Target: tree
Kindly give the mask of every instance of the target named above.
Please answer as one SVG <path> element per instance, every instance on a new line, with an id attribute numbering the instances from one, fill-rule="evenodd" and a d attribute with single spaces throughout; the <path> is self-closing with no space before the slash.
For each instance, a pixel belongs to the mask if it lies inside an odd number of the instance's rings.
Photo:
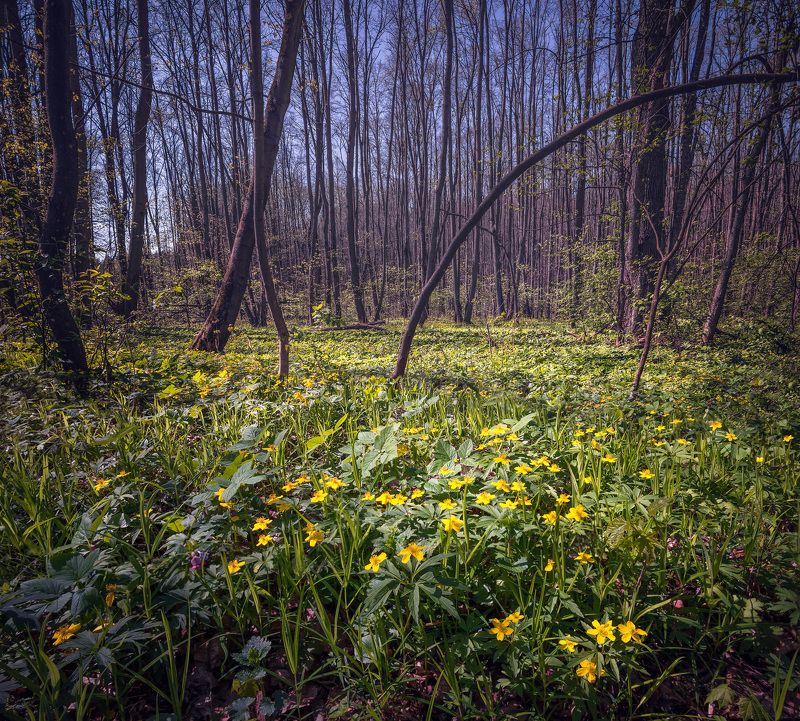
<path id="1" fill-rule="evenodd" d="M 253 215 L 255 208 L 253 179 L 250 186 L 226 267 L 222 283 L 216 295 L 214 302 L 203 326 L 196 336 L 191 347 L 196 350 L 223 352 L 239 313 L 249 278 L 255 239 Z M 281 44 L 267 100 L 264 122 L 264 204 L 269 200 L 272 175 L 278 151 L 285 113 L 288 106 L 302 26 L 304 0 L 286 0 Z"/>
<path id="2" fill-rule="evenodd" d="M 253 99 L 253 131 L 254 135 L 253 152 L 253 205 L 256 210 L 253 214 L 254 234 L 258 254 L 261 277 L 268 303 L 278 335 L 278 377 L 284 379 L 288 376 L 289 364 L 288 348 L 289 342 L 289 333 L 277 295 L 269 262 L 265 233 L 263 208 L 265 204 L 266 172 L 265 133 L 264 120 L 260 0 L 249 0 L 251 49 L 251 83 Z M 277 155 L 277 146 L 273 152 Z"/>
<path id="3" fill-rule="evenodd" d="M 36 275 L 41 296 L 43 316 L 56 342 L 61 363 L 64 369 L 80 387 L 85 382 L 88 371 L 87 358 L 78 326 L 67 301 L 63 280 L 64 258 L 73 221 L 78 192 L 78 181 L 75 132 L 73 122 L 69 70 L 69 33 L 63 31 L 70 26 L 69 0 L 46 0 L 44 26 L 45 82 L 47 114 L 52 150 L 52 174 L 46 212 L 39 240 L 39 257 L 36 266 Z"/>

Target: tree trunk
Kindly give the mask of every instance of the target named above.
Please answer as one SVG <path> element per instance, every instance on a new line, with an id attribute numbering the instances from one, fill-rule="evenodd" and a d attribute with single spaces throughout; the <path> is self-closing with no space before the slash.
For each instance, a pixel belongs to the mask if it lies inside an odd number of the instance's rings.
<path id="1" fill-rule="evenodd" d="M 75 135 L 72 117 L 69 65 L 69 33 L 63 31 L 69 26 L 69 6 L 67 0 L 47 0 L 45 7 L 44 35 L 46 104 L 52 147 L 52 178 L 45 219 L 39 241 L 39 256 L 36 268 L 36 274 L 42 301 L 42 311 L 46 322 L 56 341 L 62 366 L 79 387 L 85 382 L 88 371 L 86 355 L 79 329 L 68 304 L 63 285 L 63 264 L 77 200 L 78 184 Z"/>
<path id="2" fill-rule="evenodd" d="M 139 307 L 141 275 L 144 250 L 144 231 L 147 202 L 146 166 L 147 154 L 147 128 L 151 110 L 153 81 L 149 35 L 149 15 L 148 0 L 137 0 L 138 42 L 140 60 L 141 86 L 134 118 L 132 145 L 134 182 L 127 272 L 124 280 L 123 291 L 128 298 L 123 301 L 123 313 L 127 318 Z"/>
<path id="3" fill-rule="evenodd" d="M 288 330 L 277 295 L 269 262 L 265 233 L 263 208 L 265 204 L 266 168 L 263 95 L 262 54 L 260 0 L 249 0 L 251 51 L 251 87 L 253 99 L 253 131 L 254 135 L 253 150 L 253 203 L 255 210 L 253 214 L 255 243 L 258 250 L 259 266 L 266 297 L 278 336 L 278 375 L 281 380 L 288 378 L 289 358 L 288 354 L 289 336 Z M 279 138 L 273 138 L 275 145 L 275 155 Z"/>
<path id="4" fill-rule="evenodd" d="M 222 282 L 208 316 L 192 343 L 192 349 L 219 352 L 223 352 L 239 313 L 249 277 L 255 240 L 253 212 L 254 208 L 253 185 L 252 179 Z M 264 123 L 264 197 L 260 212 L 269 198 L 272 176 L 283 127 L 283 120 L 289 101 L 302 25 L 304 0 L 286 0 L 281 44 L 273 78 L 267 99 Z"/>

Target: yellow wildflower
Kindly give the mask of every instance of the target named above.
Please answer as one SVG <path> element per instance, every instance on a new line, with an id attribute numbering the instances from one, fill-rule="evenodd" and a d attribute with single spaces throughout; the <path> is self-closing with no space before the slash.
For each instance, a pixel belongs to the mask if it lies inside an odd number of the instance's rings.
<path id="1" fill-rule="evenodd" d="M 579 561 L 581 565 L 586 565 L 594 562 L 594 558 L 590 553 L 586 552 L 579 552 L 574 558 L 574 560 Z"/>
<path id="2" fill-rule="evenodd" d="M 651 479 L 656 475 L 649 469 L 645 469 L 639 472 L 639 476 L 643 479 Z"/>
<path id="3" fill-rule="evenodd" d="M 606 454 L 601 460 L 606 463 L 614 463 L 617 461 L 617 457 L 612 454 L 607 452 Z"/>
<path id="4" fill-rule="evenodd" d="M 613 622 L 609 621 L 601 623 L 596 620 L 592 620 L 592 627 L 586 631 L 587 635 L 595 637 L 595 639 L 598 645 L 603 645 L 607 639 L 612 642 L 616 640 L 613 629 Z"/>
<path id="5" fill-rule="evenodd" d="M 478 494 L 475 501 L 477 505 L 489 505 L 496 496 L 487 492 L 482 492 Z"/>
<path id="6" fill-rule="evenodd" d="M 574 653 L 576 650 L 576 642 L 567 638 L 563 638 L 565 639 L 560 639 L 558 643 L 561 648 L 569 653 Z"/>
<path id="7" fill-rule="evenodd" d="M 236 559 L 235 559 L 228 562 L 227 567 L 228 572 L 232 575 L 240 571 L 244 567 L 245 563 Z"/>
<path id="8" fill-rule="evenodd" d="M 588 513 L 585 511 L 583 506 L 580 504 L 570 508 L 566 516 L 568 519 L 576 522 L 580 522 L 588 517 Z"/>
<path id="9" fill-rule="evenodd" d="M 710 430 L 714 431 L 718 430 L 722 428 L 722 423 L 719 421 L 711 421 L 709 424 Z"/>
<path id="10" fill-rule="evenodd" d="M 320 503 L 325 501 L 329 496 L 328 492 L 322 489 L 319 489 L 311 496 L 310 501 L 312 503 Z"/>
<path id="11" fill-rule="evenodd" d="M 411 498 L 412 500 L 417 499 L 424 496 L 424 492 L 420 489 L 413 489 L 411 494 Z"/>
<path id="12" fill-rule="evenodd" d="M 267 534 L 260 534 L 257 541 L 256 546 L 267 546 L 273 540 L 271 536 Z"/>
<path id="13" fill-rule="evenodd" d="M 74 623 L 65 625 L 64 625 L 55 630 L 52 636 L 53 640 L 53 645 L 57 646 L 70 639 L 81 629 L 81 623 Z"/>
<path id="14" fill-rule="evenodd" d="M 544 567 L 544 571 L 546 572 L 550 572 L 553 570 L 554 566 L 554 562 L 552 559 L 548 559 Z"/>
<path id="15" fill-rule="evenodd" d="M 569 495 L 564 493 L 561 493 L 556 500 L 557 505 L 564 505 L 570 502 L 571 499 Z"/>
<path id="16" fill-rule="evenodd" d="M 322 541 L 324 537 L 324 533 L 312 525 L 312 529 L 307 527 L 307 531 L 306 540 L 309 544 L 309 546 L 313 548 L 317 543 Z"/>
<path id="17" fill-rule="evenodd" d="M 446 499 L 439 503 L 439 508 L 443 510 L 450 510 L 456 507 L 456 503 L 451 499 Z"/>
<path id="18" fill-rule="evenodd" d="M 516 473 L 522 475 L 530 474 L 533 470 L 531 466 L 526 463 L 522 462 L 514 468 Z"/>
<path id="19" fill-rule="evenodd" d="M 641 641 L 648 633 L 642 629 L 636 627 L 632 621 L 628 621 L 622 624 L 618 624 L 617 628 L 620 632 L 623 643 L 630 643 L 632 640 L 637 643 L 641 643 Z"/>
<path id="20" fill-rule="evenodd" d="M 413 556 L 417 561 L 420 561 L 424 558 L 424 548 L 413 542 L 399 552 L 400 557 L 403 564 L 407 564 Z"/>
<path id="21" fill-rule="evenodd" d="M 554 510 L 542 515 L 542 519 L 548 524 L 555 525 L 558 516 L 557 512 Z"/>
<path id="22" fill-rule="evenodd" d="M 387 555 L 384 551 L 379 554 L 370 556 L 369 563 L 363 569 L 374 572 L 378 572 L 381 563 L 387 559 Z"/>
<path id="23" fill-rule="evenodd" d="M 590 683 L 594 683 L 597 678 L 597 664 L 588 659 L 585 659 L 580 662 L 579 666 L 576 670 L 576 676 L 585 678 Z"/>
<path id="24" fill-rule="evenodd" d="M 110 479 L 99 479 L 93 484 L 93 489 L 95 492 L 99 492 L 110 484 Z"/>
<path id="25" fill-rule="evenodd" d="M 510 500 L 510 499 L 500 503 L 499 506 L 506 509 L 516 509 L 518 505 L 518 501 Z"/>
<path id="26" fill-rule="evenodd" d="M 462 528 L 464 521 L 455 516 L 450 516 L 441 520 L 445 531 L 448 532 L 454 531 L 459 532 Z"/>
<path id="27" fill-rule="evenodd" d="M 491 618 L 492 628 L 489 629 L 489 633 L 493 634 L 498 641 L 503 641 L 506 637 L 510 637 L 513 633 L 513 632 L 508 621 L 500 621 L 499 619 Z"/>
<path id="28" fill-rule="evenodd" d="M 266 530 L 273 520 L 263 517 L 258 517 L 253 525 L 252 530 L 255 531 Z"/>
<path id="29" fill-rule="evenodd" d="M 510 464 L 510 460 L 504 452 L 494 458 L 495 463 L 501 464 L 507 466 Z"/>

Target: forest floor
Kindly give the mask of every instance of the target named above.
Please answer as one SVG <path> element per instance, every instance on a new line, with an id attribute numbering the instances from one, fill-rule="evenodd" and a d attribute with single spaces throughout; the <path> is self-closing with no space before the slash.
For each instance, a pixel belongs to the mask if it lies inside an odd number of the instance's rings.
<path id="1" fill-rule="evenodd" d="M 763 327 L 734 327 L 714 349 L 655 347 L 637 401 L 627 399 L 639 350 L 615 346 L 610 335 L 583 335 L 560 325 L 536 323 L 475 328 L 429 323 L 417 336 L 409 376 L 397 386 L 388 381 L 399 339 L 397 323 L 383 331 L 297 332 L 291 341 L 292 375 L 286 385 L 275 382 L 273 334 L 239 327 L 225 356 L 188 352 L 189 331 L 139 329 L 113 340 L 96 331 L 89 343 L 97 367 L 106 348 L 112 374 L 79 398 L 37 365 L 35 349 L 9 342 L 0 356 L 0 717 L 35 719 L 420 719 L 799 718 L 800 580 L 800 343 Z"/>

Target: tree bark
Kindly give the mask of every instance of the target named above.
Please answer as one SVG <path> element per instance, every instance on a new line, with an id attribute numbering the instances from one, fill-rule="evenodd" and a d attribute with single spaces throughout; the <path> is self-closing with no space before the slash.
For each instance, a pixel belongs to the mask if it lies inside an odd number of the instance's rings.
<path id="1" fill-rule="evenodd" d="M 72 118 L 69 66 L 69 33 L 63 31 L 69 27 L 69 0 L 47 0 L 45 7 L 44 31 L 46 104 L 52 147 L 52 178 L 45 219 L 39 241 L 39 255 L 36 270 L 44 318 L 55 339 L 63 368 L 79 387 L 85 382 L 88 371 L 86 355 L 79 329 L 68 304 L 63 285 L 63 263 L 73 221 L 78 191 L 78 181 L 75 133 Z"/>
<path id="2" fill-rule="evenodd" d="M 260 0 L 249 0 L 251 51 L 251 85 L 253 101 L 253 130 L 254 136 L 253 153 L 253 195 L 254 199 L 253 228 L 258 255 L 260 272 L 268 304 L 278 336 L 278 375 L 281 380 L 288 378 L 289 364 L 289 333 L 277 295 L 269 262 L 265 233 L 263 208 L 265 204 L 266 164 L 264 121 Z"/>
<path id="3" fill-rule="evenodd" d="M 139 96 L 135 113 L 132 145 L 134 185 L 132 203 L 130 237 L 127 272 L 124 280 L 123 291 L 128 298 L 123 301 L 123 313 L 127 318 L 139 307 L 141 276 L 144 251 L 144 231 L 147 202 L 147 149 L 146 145 L 148 124 L 152 105 L 152 92 L 153 80 L 149 34 L 149 15 L 148 0 L 136 0 L 138 29 L 137 30 L 141 78 Z"/>
<path id="4" fill-rule="evenodd" d="M 197 350 L 223 352 L 239 313 L 249 278 L 255 239 L 253 214 L 254 210 L 253 183 L 252 179 L 222 282 L 210 311 L 203 326 L 194 339 L 191 348 Z M 302 27 L 304 0 L 286 0 L 281 44 L 273 78 L 267 99 L 264 123 L 264 197 L 260 212 L 269 198 L 272 175 L 282 132 L 285 113 L 288 106 Z"/>

